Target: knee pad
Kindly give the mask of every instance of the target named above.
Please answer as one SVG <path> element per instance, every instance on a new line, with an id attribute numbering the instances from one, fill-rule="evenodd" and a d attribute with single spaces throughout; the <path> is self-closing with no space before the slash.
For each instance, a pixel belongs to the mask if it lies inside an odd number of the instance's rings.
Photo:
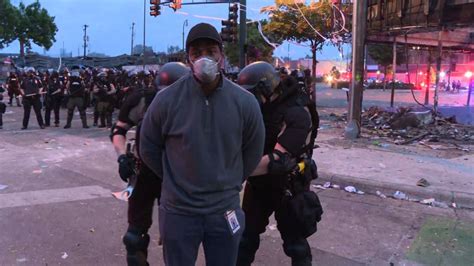
<path id="1" fill-rule="evenodd" d="M 123 237 L 123 242 L 128 252 L 146 251 L 148 247 L 150 240 L 150 236 L 145 232 L 141 233 L 137 231 L 129 229 L 125 234 Z"/>

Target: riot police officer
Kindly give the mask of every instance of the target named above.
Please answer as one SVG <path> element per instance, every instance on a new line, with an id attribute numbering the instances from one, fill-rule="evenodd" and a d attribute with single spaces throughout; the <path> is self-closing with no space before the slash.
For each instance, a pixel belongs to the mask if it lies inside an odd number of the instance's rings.
<path id="1" fill-rule="evenodd" d="M 71 71 L 71 75 L 66 86 L 68 92 L 69 98 L 67 104 L 68 113 L 67 118 L 67 122 L 64 128 L 67 129 L 71 127 L 71 123 L 73 118 L 74 110 L 77 106 L 79 112 L 82 123 L 82 128 L 90 128 L 87 124 L 87 119 L 85 110 L 86 108 L 84 101 L 85 85 L 80 75 L 79 68 L 72 68 Z"/>
<path id="2" fill-rule="evenodd" d="M 23 80 L 21 84 L 21 93 L 23 100 L 22 99 L 24 109 L 23 124 L 22 130 L 27 129 L 28 125 L 32 106 L 38 122 L 41 129 L 45 129 L 41 112 L 41 102 L 40 95 L 43 89 L 41 80 L 35 76 L 35 69 L 32 67 L 28 67 L 26 71 L 27 76 Z"/>
<path id="3" fill-rule="evenodd" d="M 18 96 L 20 95 L 20 80 L 16 73 L 12 71 L 6 81 L 8 94 L 9 98 L 9 105 L 12 106 L 13 97 L 14 98 L 18 107 L 22 107 L 21 106 Z"/>
<path id="4" fill-rule="evenodd" d="M 312 258 L 310 248 L 306 239 L 310 234 L 314 233 L 316 224 L 320 219 L 322 211 L 317 195 L 309 190 L 310 181 L 316 177 L 315 165 L 311 158 L 314 142 L 319 124 L 319 120 L 314 103 L 309 98 L 304 91 L 290 81 L 280 79 L 279 74 L 272 65 L 265 62 L 255 62 L 244 68 L 238 76 L 238 83 L 255 95 L 260 104 L 264 120 L 266 136 L 264 154 L 257 168 L 247 180 L 244 193 L 243 208 L 246 217 L 245 228 L 240 244 L 237 266 L 250 265 L 253 261 L 260 242 L 259 235 L 264 232 L 269 221 L 269 217 L 273 212 L 283 241 L 284 253 L 292 259 L 292 265 L 311 265 Z M 301 212 L 294 208 L 299 202 L 303 207 Z"/>
<path id="5" fill-rule="evenodd" d="M 107 126 L 110 127 L 112 126 L 112 116 L 114 97 L 116 90 L 114 84 L 110 82 L 107 77 L 107 72 L 103 71 L 97 75 L 97 79 L 94 85 L 94 92 L 97 102 L 97 107 L 98 115 L 100 119 L 100 123 L 99 128 L 103 128 L 106 127 L 106 119 L 107 121 Z"/>
<path id="6" fill-rule="evenodd" d="M 137 169 L 138 174 L 134 190 L 131 196 L 128 200 L 128 220 L 129 226 L 123 239 L 127 252 L 127 261 L 128 265 L 148 265 L 147 260 L 147 250 L 150 239 L 148 231 L 152 223 L 152 213 L 155 200 L 159 199 L 161 191 L 161 180 L 139 159 L 138 152 L 134 154 L 126 151 L 126 134 L 130 128 L 137 126 L 137 136 L 139 136 L 140 124 L 146 110 L 157 92 L 157 89 L 153 86 L 147 86 L 137 83 L 130 84 L 132 93 L 127 97 L 120 110 L 118 120 L 111 129 L 111 139 L 116 151 L 118 155 L 119 173 L 123 181 L 128 182 L 132 177 Z M 165 64 L 160 70 L 161 78 L 159 82 L 159 86 L 167 86 L 171 84 L 190 71 L 184 64 L 174 62 Z M 135 147 L 139 147 L 137 138 Z"/>
<path id="7" fill-rule="evenodd" d="M 45 114 L 45 126 L 50 126 L 51 111 L 54 111 L 54 121 L 55 127 L 59 127 L 59 117 L 60 119 L 59 113 L 62 99 L 64 93 L 63 89 L 63 85 L 60 79 L 58 71 L 53 71 L 48 79 L 47 86 L 47 91 L 45 105 L 46 109 Z"/>

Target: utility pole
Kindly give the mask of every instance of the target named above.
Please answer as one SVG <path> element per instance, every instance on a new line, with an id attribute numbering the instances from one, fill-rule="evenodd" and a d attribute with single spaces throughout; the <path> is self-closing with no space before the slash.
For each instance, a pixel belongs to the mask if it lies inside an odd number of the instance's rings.
<path id="1" fill-rule="evenodd" d="M 441 68 L 442 58 L 442 53 L 443 47 L 442 42 L 442 38 L 444 30 L 443 28 L 440 32 L 439 30 L 438 41 L 438 52 L 436 64 L 436 80 L 434 96 L 434 111 L 436 114 L 438 107 L 438 95 L 440 79 Z"/>
<path id="2" fill-rule="evenodd" d="M 362 104 L 364 68 L 366 30 L 367 14 L 367 0 L 353 1 L 353 4 L 352 49 L 352 65 L 351 86 L 349 107 L 348 114 L 348 124 L 345 130 L 345 137 L 351 139 L 357 138 L 360 133 Z"/>
<path id="3" fill-rule="evenodd" d="M 184 33 L 185 26 L 188 26 L 188 20 L 186 19 L 183 23 L 182 38 L 182 50 L 185 51 L 185 31 Z"/>
<path id="4" fill-rule="evenodd" d="M 145 40 L 146 32 L 146 0 L 144 0 L 144 6 L 143 23 L 143 70 L 145 70 L 146 60 L 146 56 L 145 54 L 146 48 L 145 44 L 146 44 Z"/>
<path id="5" fill-rule="evenodd" d="M 240 0 L 240 18 L 239 39 L 239 63 L 240 69 L 243 69 L 246 65 L 246 46 L 247 48 L 246 41 L 247 30 L 246 17 L 246 8 L 247 10 L 246 0 Z"/>
<path id="6" fill-rule="evenodd" d="M 395 86 L 396 77 L 397 65 L 397 48 L 396 37 L 394 37 L 393 48 L 393 58 L 392 69 L 393 73 L 392 75 L 392 79 L 391 96 L 390 105 L 392 108 L 394 104 Z"/>
<path id="7" fill-rule="evenodd" d="M 131 35 L 131 51 L 130 55 L 133 55 L 134 38 L 134 28 L 135 24 L 136 23 L 132 22 Z"/>
<path id="8" fill-rule="evenodd" d="M 84 33 L 83 39 L 84 43 L 83 47 L 84 49 L 83 55 L 84 59 L 86 57 L 87 41 L 87 29 L 89 26 L 85 24 L 83 29 Z"/>

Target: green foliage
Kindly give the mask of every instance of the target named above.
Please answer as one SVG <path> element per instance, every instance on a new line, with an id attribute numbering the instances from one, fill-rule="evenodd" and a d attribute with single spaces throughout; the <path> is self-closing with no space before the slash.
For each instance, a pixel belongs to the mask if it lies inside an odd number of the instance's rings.
<path id="1" fill-rule="evenodd" d="M 392 66 L 393 62 L 393 46 L 390 44 L 370 44 L 367 49 L 368 51 L 368 55 L 376 62 L 380 65 L 384 67 Z M 402 47 L 398 47 L 397 52 L 397 64 L 401 64 L 405 62 L 406 58 L 406 56 L 403 48 Z"/>
<path id="2" fill-rule="evenodd" d="M 18 12 L 16 8 L 12 6 L 9 0 L 0 0 L 0 50 L 6 46 L 10 43 L 15 40 L 15 30 L 18 18 Z"/>
<path id="3" fill-rule="evenodd" d="M 347 37 L 348 31 L 340 31 L 340 29 L 335 29 L 334 22 L 334 14 L 339 14 L 333 7 L 331 1 L 327 0 L 321 0 L 317 2 L 313 1 L 308 5 L 301 3 L 295 5 L 295 1 L 285 0 L 277 0 L 275 6 L 271 6 L 262 8 L 261 12 L 269 14 L 270 22 L 263 28 L 267 32 L 271 32 L 279 42 L 286 40 L 301 43 L 309 42 L 310 46 L 311 56 L 313 60 L 312 72 L 315 76 L 316 62 L 316 51 L 321 50 L 327 39 L 332 39 L 337 31 L 336 35 L 343 40 Z M 345 28 L 350 28 L 349 21 L 347 18 Z M 343 10 L 348 10 L 347 7 L 343 7 Z"/>
<path id="4" fill-rule="evenodd" d="M 258 23 L 253 23 L 251 24 L 247 24 L 247 58 L 249 63 L 257 61 L 263 61 L 272 62 L 273 47 L 270 46 L 262 37 L 258 30 Z M 238 42 L 236 43 L 224 43 L 224 52 L 231 65 L 239 65 L 239 51 Z M 261 21 L 262 26 L 267 24 L 266 20 Z M 264 34 L 267 35 L 267 33 Z"/>
<path id="5" fill-rule="evenodd" d="M 41 4 L 37 1 L 27 6 L 25 6 L 21 1 L 18 8 L 10 4 L 10 1 L 6 0 L 0 0 L 0 48 L 1 48 L 16 40 L 20 41 L 20 52 L 23 57 L 25 47 L 31 50 L 31 44 L 33 43 L 48 50 L 52 46 L 55 41 L 55 36 L 58 29 L 54 22 L 54 18 L 49 15 L 47 10 L 41 7 Z"/>

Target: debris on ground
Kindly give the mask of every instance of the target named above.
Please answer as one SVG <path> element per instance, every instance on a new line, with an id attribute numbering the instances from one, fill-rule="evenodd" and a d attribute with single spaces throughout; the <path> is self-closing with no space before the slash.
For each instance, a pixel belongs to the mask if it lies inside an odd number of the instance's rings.
<path id="1" fill-rule="evenodd" d="M 3 190 L 7 188 L 9 186 L 7 185 L 0 184 L 0 190 Z"/>
<path id="2" fill-rule="evenodd" d="M 417 181 L 416 185 L 419 186 L 423 187 L 427 187 L 431 184 L 424 178 L 421 178 L 421 179 Z"/>
<path id="3" fill-rule="evenodd" d="M 382 193 L 383 192 L 377 191 L 376 190 L 376 195 L 382 198 L 387 198 L 387 196 Z"/>
<path id="4" fill-rule="evenodd" d="M 63 259 L 66 259 L 68 256 L 69 255 L 65 252 L 62 253 L 64 254 L 60 257 Z"/>
<path id="5" fill-rule="evenodd" d="M 400 191 L 396 191 L 393 196 L 395 199 L 404 200 L 408 200 L 408 198 L 406 194 Z"/>
<path id="6" fill-rule="evenodd" d="M 343 189 L 347 192 L 352 193 L 356 193 L 357 191 L 357 189 L 353 186 L 347 186 Z"/>
<path id="7" fill-rule="evenodd" d="M 470 125 L 457 124 L 455 117 L 444 118 L 430 110 L 426 111 L 417 111 L 413 108 L 409 107 L 401 107 L 397 109 L 373 106 L 362 113 L 361 132 L 367 134 L 375 139 L 385 138 L 390 140 L 397 145 L 406 145 L 417 141 L 430 142 L 432 143 L 437 142 L 442 144 L 449 143 L 456 146 L 452 147 L 466 151 L 470 151 L 468 147 L 459 146 L 459 144 L 467 144 L 474 145 L 474 126 Z M 332 113 L 328 116 L 330 121 L 347 121 L 347 114 L 339 116 Z M 375 145 L 383 147 L 390 145 L 379 140 L 372 143 Z M 435 149 L 439 149 L 439 146 L 431 146 Z"/>
<path id="8" fill-rule="evenodd" d="M 269 229 L 273 231 L 277 229 L 277 226 L 274 224 L 272 224 L 268 226 Z"/>

